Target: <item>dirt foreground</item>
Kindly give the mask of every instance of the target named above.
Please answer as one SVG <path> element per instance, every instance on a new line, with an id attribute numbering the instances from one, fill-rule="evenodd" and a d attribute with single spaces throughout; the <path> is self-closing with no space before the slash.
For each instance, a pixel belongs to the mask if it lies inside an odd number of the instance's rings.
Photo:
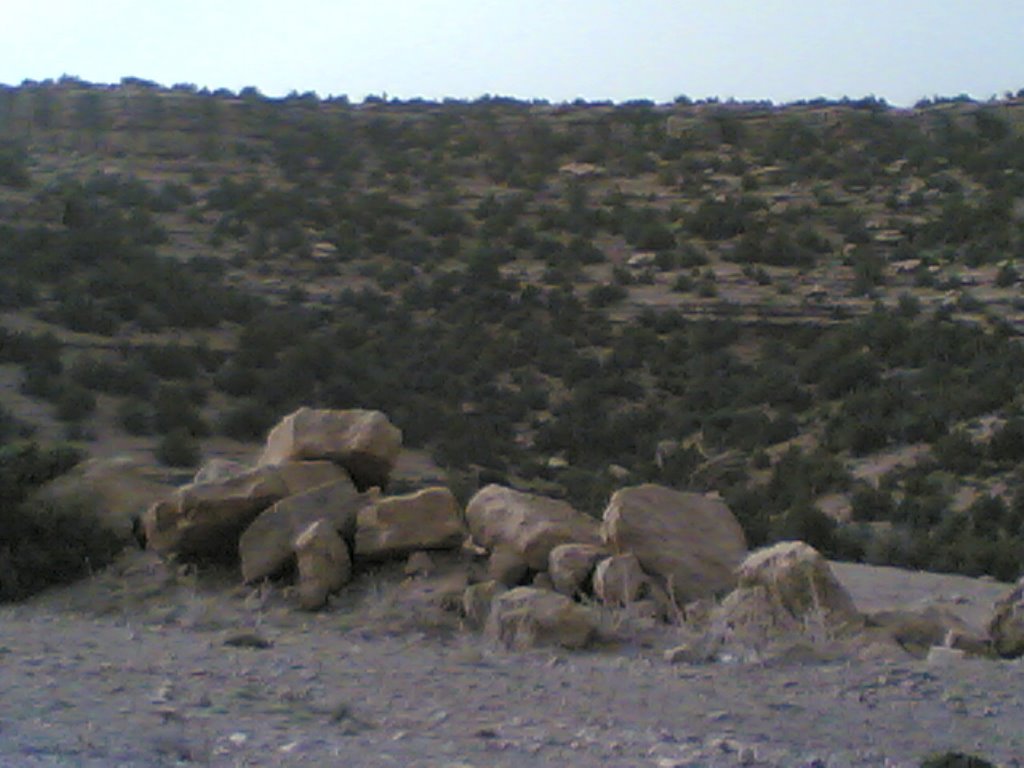
<path id="1" fill-rule="evenodd" d="M 643 631 L 617 626 L 617 641 L 583 654 L 558 651 L 508 652 L 454 627 L 454 620 L 419 614 L 392 597 L 386 577 L 371 574 L 319 616 L 297 613 L 281 591 L 240 588 L 234 575 L 174 573 L 148 555 L 134 553 L 102 575 L 0 611 L 0 766 L 409 766 L 467 768 L 555 766 L 675 767 L 760 766 L 917 766 L 926 754 L 949 750 L 975 753 L 1003 766 L 1024 766 L 1024 663 L 966 659 L 938 665 L 904 656 L 851 661 L 810 650 L 781 662 L 669 665 L 661 653 L 680 640 L 674 627 Z M 977 625 L 1008 586 L 976 580 L 839 564 L 836 572 L 864 610 L 938 599 Z"/>

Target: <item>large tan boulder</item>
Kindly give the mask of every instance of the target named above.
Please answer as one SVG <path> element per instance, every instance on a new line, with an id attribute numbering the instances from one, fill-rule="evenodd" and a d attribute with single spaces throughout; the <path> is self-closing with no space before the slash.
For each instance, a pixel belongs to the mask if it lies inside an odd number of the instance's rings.
<path id="1" fill-rule="evenodd" d="M 354 486 L 350 477 L 344 468 L 330 460 L 317 460 L 315 461 L 287 461 L 276 465 L 278 471 L 287 486 L 289 495 L 295 495 L 331 483 L 345 481 Z"/>
<path id="2" fill-rule="evenodd" d="M 560 544 L 573 543 L 598 544 L 600 540 L 598 522 L 577 511 L 567 502 L 521 492 L 505 487 L 491 484 L 479 490 L 470 501 L 466 510 L 466 518 L 473 540 L 490 551 L 504 545 L 517 552 L 531 569 L 538 571 L 547 569 L 550 551 Z"/>
<path id="3" fill-rule="evenodd" d="M 277 469 L 271 466 L 264 466 L 219 480 L 182 486 L 168 497 L 152 505 L 143 516 L 142 522 L 148 547 L 163 555 L 174 554 L 186 559 L 205 558 L 232 560 L 238 556 L 238 537 L 261 512 L 288 494 L 288 488 Z"/>
<path id="4" fill-rule="evenodd" d="M 745 536 L 736 518 L 721 499 L 650 484 L 620 489 L 612 497 L 603 517 L 602 534 L 605 541 L 617 554 L 631 552 L 636 555 L 644 571 L 661 579 L 679 604 L 725 592 L 735 585 L 735 569 L 747 552 Z"/>
<path id="5" fill-rule="evenodd" d="M 361 490 L 375 485 L 384 488 L 401 449 L 402 432 L 390 422 L 385 414 L 378 411 L 357 409 L 345 410 L 310 409 L 304 407 L 287 416 L 269 432 L 265 448 L 259 460 L 259 465 L 276 464 L 288 461 L 329 459 L 344 467 Z"/>
<path id="6" fill-rule="evenodd" d="M 595 567 L 599 561 L 608 556 L 608 550 L 600 545 L 571 543 L 557 546 L 549 553 L 548 570 L 554 589 L 560 593 L 572 597 L 588 590 Z"/>
<path id="7" fill-rule="evenodd" d="M 835 576 L 825 558 L 804 542 L 791 541 L 780 543 L 751 553 L 737 570 L 738 585 L 712 613 L 711 622 L 715 632 L 727 639 L 754 646 L 796 636 L 808 636 L 822 640 L 831 640 L 861 630 L 865 624 L 851 597 Z"/>
<path id="8" fill-rule="evenodd" d="M 355 557 L 369 559 L 383 559 L 406 556 L 419 550 L 459 549 L 466 535 L 466 529 L 459 504 L 449 489 L 435 486 L 407 495 L 383 498 L 359 511 L 355 539 Z"/>
<path id="9" fill-rule="evenodd" d="M 530 587 L 518 587 L 494 597 L 486 627 L 486 635 L 509 648 L 525 649 L 541 645 L 556 645 L 571 649 L 584 648 L 595 636 L 598 629 L 598 619 L 593 611 L 556 592 Z"/>
<path id="10" fill-rule="evenodd" d="M 306 527 L 295 540 L 294 548 L 298 571 L 298 587 L 300 607 L 306 610 L 318 610 L 325 605 L 330 594 L 337 591 L 351 580 L 352 564 L 348 548 L 331 521 L 319 520 Z"/>
<path id="11" fill-rule="evenodd" d="M 1024 656 L 1024 577 L 1022 577 L 1012 591 L 996 603 L 994 615 L 989 625 L 989 633 L 995 651 L 1000 655 L 1007 658 L 1015 658 Z"/>
<path id="12" fill-rule="evenodd" d="M 607 558 L 597 564 L 593 576 L 593 589 L 595 596 L 607 605 L 618 607 L 628 606 L 638 601 L 643 593 L 647 578 L 640 565 L 638 558 L 632 552 Z"/>
<path id="13" fill-rule="evenodd" d="M 238 549 L 243 579 L 247 583 L 276 575 L 292 562 L 294 541 L 298 535 L 316 521 L 325 520 L 345 541 L 352 542 L 355 536 L 358 513 L 362 508 L 372 504 L 376 498 L 376 493 L 360 493 L 347 477 L 297 494 L 287 496 L 259 514 L 242 534 L 238 542 Z"/>

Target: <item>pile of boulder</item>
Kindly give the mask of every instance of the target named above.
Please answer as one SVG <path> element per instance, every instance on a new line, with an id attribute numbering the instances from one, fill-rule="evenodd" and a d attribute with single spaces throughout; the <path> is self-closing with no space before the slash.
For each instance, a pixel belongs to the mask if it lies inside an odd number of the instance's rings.
<path id="1" fill-rule="evenodd" d="M 380 411 L 301 409 L 284 418 L 271 432 L 254 467 L 216 460 L 203 467 L 192 481 L 150 506 L 141 521 L 147 548 L 182 561 L 237 561 L 244 583 L 293 579 L 299 607 L 320 610 L 368 565 L 398 560 L 411 580 L 429 572 L 434 558 L 444 557 L 459 564 L 459 574 L 446 582 L 450 608 L 461 613 L 465 622 L 512 648 L 548 643 L 576 649 L 594 641 L 608 612 L 624 611 L 648 621 L 669 621 L 699 629 L 699 641 L 672 651 L 671 660 L 710 660 L 736 642 L 757 649 L 781 638 L 864 637 L 893 627 L 860 614 L 820 553 L 800 542 L 786 542 L 750 554 L 741 526 L 721 498 L 648 484 L 623 488 L 614 493 L 600 520 L 577 511 L 569 503 L 494 484 L 480 489 L 463 509 L 448 487 L 435 486 L 400 495 L 387 495 L 388 484 L 401 448 L 402 434 Z M 993 626 L 993 644 L 1001 654 L 1024 653 L 1021 586 Z M 935 630 L 949 645 L 949 628 L 940 619 Z"/>

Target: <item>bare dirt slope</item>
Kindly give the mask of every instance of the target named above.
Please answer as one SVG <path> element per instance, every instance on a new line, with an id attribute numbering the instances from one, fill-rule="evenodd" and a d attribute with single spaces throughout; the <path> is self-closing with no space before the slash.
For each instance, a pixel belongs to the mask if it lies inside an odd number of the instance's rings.
<path id="1" fill-rule="evenodd" d="M 0 766 L 305 765 L 396 766 L 807 766 L 916 766 L 928 752 L 951 749 L 977 753 L 1006 766 L 1022 765 L 1024 746 L 1024 666 L 1018 662 L 966 661 L 942 667 L 907 658 L 850 662 L 809 657 L 773 664 L 667 665 L 659 653 L 678 639 L 671 627 L 648 635 L 618 627 L 618 641 L 588 653 L 502 651 L 456 629 L 453 620 L 427 614 L 397 600 L 383 574 L 369 574 L 321 616 L 297 614 L 284 593 L 240 589 L 233 573 L 176 574 L 145 555 L 135 554 L 91 580 L 0 611 Z M 966 579 L 842 565 L 836 569 L 864 609 L 913 604 L 925 597 L 945 596 L 972 621 L 1007 587 Z M 242 647 L 224 644 L 242 631 Z M 256 638 L 270 647 L 245 647 Z"/>

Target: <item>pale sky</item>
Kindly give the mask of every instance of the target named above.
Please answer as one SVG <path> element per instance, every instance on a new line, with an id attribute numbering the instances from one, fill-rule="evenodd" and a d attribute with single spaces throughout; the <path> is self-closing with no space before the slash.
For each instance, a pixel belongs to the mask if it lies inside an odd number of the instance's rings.
<path id="1" fill-rule="evenodd" d="M 968 94 L 979 100 L 1024 88 L 1024 0 L 287 0 L 0 0 L 0 84 L 73 75 L 92 82 L 116 82 L 127 75 L 167 84 L 190 83 L 211 89 L 255 86 L 269 97 L 314 90 L 321 96 L 346 94 L 356 102 L 369 94 L 403 98 L 473 98 L 489 94 L 558 101 L 650 98 L 663 103 L 679 96 L 774 100 L 876 96 L 902 106 L 927 96 Z"/>

